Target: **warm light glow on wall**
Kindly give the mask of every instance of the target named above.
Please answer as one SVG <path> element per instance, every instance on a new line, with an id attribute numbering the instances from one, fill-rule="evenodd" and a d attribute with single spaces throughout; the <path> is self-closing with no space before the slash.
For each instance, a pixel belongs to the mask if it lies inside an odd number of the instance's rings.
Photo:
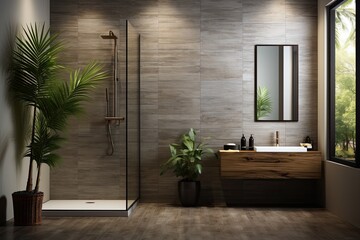
<path id="1" fill-rule="evenodd" d="M 19 15 L 19 20 L 21 25 L 28 24 L 26 23 L 32 22 L 36 19 L 33 0 L 20 0 L 20 4 L 21 8 Z"/>

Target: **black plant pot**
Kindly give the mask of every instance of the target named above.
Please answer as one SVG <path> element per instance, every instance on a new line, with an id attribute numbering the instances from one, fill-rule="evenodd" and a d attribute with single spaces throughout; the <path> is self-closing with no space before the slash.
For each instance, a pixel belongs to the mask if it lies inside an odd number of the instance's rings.
<path id="1" fill-rule="evenodd" d="M 200 181 L 188 181 L 182 180 L 178 182 L 178 186 L 179 198 L 182 205 L 182 206 L 187 207 L 192 207 L 197 205 L 199 198 L 201 186 Z"/>

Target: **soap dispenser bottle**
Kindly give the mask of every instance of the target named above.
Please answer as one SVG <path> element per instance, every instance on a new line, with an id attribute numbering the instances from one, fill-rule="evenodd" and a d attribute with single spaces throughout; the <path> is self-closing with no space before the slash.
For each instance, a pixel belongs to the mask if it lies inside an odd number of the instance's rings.
<path id="1" fill-rule="evenodd" d="M 246 150 L 246 139 L 243 133 L 242 136 L 241 141 L 240 150 Z"/>
<path id="2" fill-rule="evenodd" d="M 307 146 L 307 150 L 312 150 L 313 148 L 313 146 L 311 138 L 308 136 L 306 136 L 305 141 L 305 143 L 307 143 L 311 144 Z"/>
<path id="3" fill-rule="evenodd" d="M 249 150 L 254 150 L 254 140 L 253 135 L 252 133 L 249 139 Z"/>

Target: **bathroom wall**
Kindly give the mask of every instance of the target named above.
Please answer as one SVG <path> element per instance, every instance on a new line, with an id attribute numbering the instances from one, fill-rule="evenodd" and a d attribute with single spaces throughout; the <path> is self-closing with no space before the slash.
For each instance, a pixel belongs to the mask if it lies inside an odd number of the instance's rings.
<path id="1" fill-rule="evenodd" d="M 326 208 L 331 212 L 351 223 L 360 228 L 360 207 L 358 203 L 360 202 L 360 169 L 350 167 L 329 161 L 324 161 L 325 179 L 326 204 Z M 318 42 L 319 69 L 318 76 L 319 81 L 318 90 L 318 105 L 319 107 L 318 112 L 319 128 L 318 126 L 319 136 L 319 146 L 324 155 L 324 160 L 329 158 L 325 155 L 327 147 L 327 106 L 327 72 L 326 61 L 327 57 L 326 26 L 326 5 L 332 1 L 328 0 L 318 0 L 318 33 L 319 37 Z"/>
<path id="2" fill-rule="evenodd" d="M 76 66 L 91 58 L 109 59 L 110 46 L 98 37 L 111 29 L 121 29 L 124 19 L 128 19 L 142 35 L 141 68 L 141 129 L 141 200 L 151 202 L 177 202 L 176 179 L 171 173 L 159 177 L 160 165 L 169 157 L 168 144 L 177 140 L 178 136 L 191 127 L 216 150 L 221 149 L 224 143 L 231 142 L 238 143 L 243 132 L 247 138 L 253 133 L 257 145 L 273 145 L 273 131 L 280 130 L 281 145 L 298 145 L 308 134 L 317 146 L 317 4 L 314 0 L 299 1 L 289 0 L 181 0 L 141 0 L 69 1 L 51 1 L 51 25 L 53 30 L 61 31 L 71 47 L 64 57 L 67 64 Z M 284 44 L 299 44 L 299 122 L 267 123 L 254 122 L 254 44 Z M 91 171 L 91 164 L 102 161 L 103 167 L 92 171 L 89 180 L 100 181 L 93 189 L 105 189 L 100 192 L 107 192 L 119 185 L 121 167 L 114 165 L 106 166 L 107 159 L 99 155 L 95 161 L 91 156 L 94 150 L 89 141 L 96 141 L 97 147 L 104 149 L 107 144 L 104 135 L 105 123 L 96 120 L 82 122 L 81 129 L 88 132 L 87 140 L 71 148 L 66 156 L 70 162 L 64 162 L 61 174 L 64 181 L 55 180 L 51 175 L 51 193 L 55 191 L 57 198 L 74 196 L 78 193 L 81 177 L 78 172 Z M 212 155 L 206 159 L 202 177 L 202 201 L 206 203 L 223 202 L 221 182 L 219 176 L 219 161 Z M 96 104 L 99 109 L 104 108 L 105 101 L 99 97 Z M 102 128 L 101 132 L 91 132 L 94 126 Z M 104 180 L 103 173 L 112 176 Z M 91 115 L 92 119 L 102 116 Z M 79 159 L 83 159 L 84 164 L 80 164 Z"/>
<path id="3" fill-rule="evenodd" d="M 0 67 L 0 107 L 1 111 L 0 116 L 0 226 L 4 221 L 13 218 L 12 200 L 11 195 L 13 192 L 25 189 L 26 185 L 28 165 L 28 159 L 17 159 L 18 154 L 14 137 L 14 121 L 9 104 L 6 98 L 6 63 L 8 55 L 9 45 L 9 27 L 14 27 L 18 25 L 23 25 L 35 22 L 49 24 L 50 13 L 49 8 L 50 0 L 40 0 L 36 1 L 24 0 L 2 0 L 0 4 Z M 45 165 L 42 169 L 42 176 L 40 190 L 44 192 L 44 200 L 49 199 L 49 170 Z"/>

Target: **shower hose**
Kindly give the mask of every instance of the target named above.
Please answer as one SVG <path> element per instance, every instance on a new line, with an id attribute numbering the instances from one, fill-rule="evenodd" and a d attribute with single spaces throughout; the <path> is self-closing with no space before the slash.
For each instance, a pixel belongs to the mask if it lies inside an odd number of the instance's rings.
<path id="1" fill-rule="evenodd" d="M 111 126 L 111 122 L 109 119 L 107 122 L 107 132 L 108 144 L 107 155 L 112 156 L 114 152 L 114 145 L 112 137 Z M 106 90 L 105 94 L 106 96 L 106 116 L 109 116 L 109 101 L 108 90 L 106 87 L 105 91 Z"/>
<path id="2" fill-rule="evenodd" d="M 112 154 L 113 156 L 114 150 L 114 145 L 112 137 L 111 126 L 110 121 L 107 121 L 107 133 L 109 146 L 107 150 L 107 155 L 111 156 Z"/>

